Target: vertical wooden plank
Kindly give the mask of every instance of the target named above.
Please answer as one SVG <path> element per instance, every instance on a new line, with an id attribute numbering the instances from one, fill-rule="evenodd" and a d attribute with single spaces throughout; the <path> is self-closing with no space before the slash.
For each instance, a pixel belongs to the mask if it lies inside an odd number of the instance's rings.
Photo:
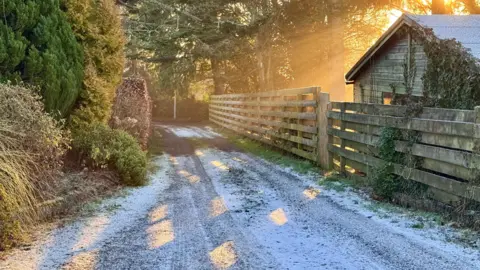
<path id="1" fill-rule="evenodd" d="M 478 139 L 478 136 L 475 136 L 474 139 L 473 152 L 477 154 L 480 154 L 480 139 Z M 476 106 L 474 109 L 475 117 L 475 124 L 480 125 L 480 106 Z M 478 131 L 479 129 L 477 128 L 474 130 Z"/>
<path id="2" fill-rule="evenodd" d="M 328 167 L 331 171 L 334 167 L 334 162 L 333 153 L 329 151 L 329 158 L 328 163 Z M 334 143 L 334 139 L 332 135 L 328 135 L 328 147 Z M 328 124 L 327 129 L 331 127 L 333 127 L 334 121 L 332 118 L 328 118 L 327 122 Z M 327 106 L 327 114 L 328 112 L 328 111 L 332 111 L 332 104 L 329 102 Z"/>
<path id="3" fill-rule="evenodd" d="M 289 131 L 288 130 L 284 128 L 280 128 L 279 130 L 281 134 L 285 134 Z M 286 110 L 286 106 L 282 106 L 281 109 L 282 112 L 285 112 Z M 281 122 L 288 122 L 288 118 L 286 121 L 286 119 L 282 117 L 281 120 Z M 282 101 L 286 101 L 286 97 L 283 95 L 281 99 Z"/>
<path id="4" fill-rule="evenodd" d="M 261 119 L 262 118 L 261 113 L 261 108 L 260 104 L 261 102 L 261 98 L 260 96 L 256 98 L 257 100 L 257 114 L 256 118 L 259 119 Z M 259 124 L 259 127 L 261 127 L 261 124 Z"/>
<path id="5" fill-rule="evenodd" d="M 303 107 L 299 106 L 298 105 L 296 109 L 300 114 L 303 110 Z M 297 136 L 301 138 L 303 138 L 303 132 L 299 131 L 297 131 Z M 300 93 L 298 96 L 297 94 L 297 100 L 300 101 L 304 98 L 303 97 Z M 301 119 L 297 119 L 297 124 L 301 125 L 303 124 Z M 300 143 L 298 143 L 297 146 L 298 149 L 302 150 L 302 144 Z"/>
<path id="6" fill-rule="evenodd" d="M 317 136 L 317 158 L 319 166 L 324 169 L 330 170 L 332 169 L 333 157 L 332 159 L 328 150 L 329 139 L 328 130 L 329 125 L 327 115 L 330 98 L 328 93 L 321 93 L 321 89 L 319 86 L 316 91 L 316 97 L 317 106 L 316 110 L 317 118 L 317 125 L 318 129 Z"/>
<path id="7" fill-rule="evenodd" d="M 345 157 L 341 156 L 340 161 L 340 172 L 344 175 L 346 171 L 345 170 L 346 161 Z M 340 109 L 342 117 L 342 119 L 345 112 L 345 104 L 343 101 L 340 105 Z M 341 131 L 345 131 L 345 121 L 341 121 L 340 127 Z M 341 138 L 341 148 L 344 149 L 345 149 L 345 140 Z"/>

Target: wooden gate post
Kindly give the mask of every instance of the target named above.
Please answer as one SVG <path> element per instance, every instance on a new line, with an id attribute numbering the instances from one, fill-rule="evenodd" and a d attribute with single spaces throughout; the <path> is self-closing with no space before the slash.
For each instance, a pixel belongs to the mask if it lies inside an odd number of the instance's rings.
<path id="1" fill-rule="evenodd" d="M 320 87 L 317 87 L 316 95 L 317 103 L 317 110 L 316 108 L 318 130 L 317 137 L 318 142 L 317 147 L 317 160 L 320 167 L 327 170 L 331 170 L 332 168 L 330 153 L 328 150 L 328 132 L 327 134 L 328 126 L 328 117 L 327 119 L 328 106 L 330 102 L 330 98 L 328 93 L 322 93 Z"/>

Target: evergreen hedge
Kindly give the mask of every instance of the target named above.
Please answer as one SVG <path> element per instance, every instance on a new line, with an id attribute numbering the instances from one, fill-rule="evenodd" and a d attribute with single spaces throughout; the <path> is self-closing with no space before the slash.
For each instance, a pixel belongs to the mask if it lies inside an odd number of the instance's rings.
<path id="1" fill-rule="evenodd" d="M 53 113 L 59 113 L 60 118 L 67 116 L 76 101 L 81 89 L 81 84 L 83 77 L 83 56 L 82 49 L 76 39 L 64 13 L 61 9 L 59 0 L 7 0 L 0 5 L 0 81 L 10 81 L 14 83 L 24 82 L 33 85 L 40 86 L 46 110 Z"/>
<path id="2" fill-rule="evenodd" d="M 116 89 L 121 82 L 124 64 L 124 45 L 125 41 L 118 8 L 115 4 L 115 0 L 65 0 L 65 8 L 68 19 L 77 38 L 83 47 L 85 57 L 84 61 L 85 69 L 85 76 L 83 82 L 83 89 L 75 110 L 72 116 L 72 124 L 77 127 L 80 127 L 97 122 L 106 124 L 111 114 L 111 109 Z"/>

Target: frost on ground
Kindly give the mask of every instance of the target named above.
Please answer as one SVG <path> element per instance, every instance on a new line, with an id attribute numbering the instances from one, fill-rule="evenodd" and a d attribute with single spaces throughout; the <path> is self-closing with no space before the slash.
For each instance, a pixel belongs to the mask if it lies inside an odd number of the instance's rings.
<path id="1" fill-rule="evenodd" d="M 477 250 L 446 242 L 444 237 L 456 231 L 443 226 L 420 229 L 411 228 L 417 218 L 373 208 L 370 201 L 351 191 L 337 192 L 316 184 L 317 175 L 301 175 L 248 154 L 239 152 L 223 138 L 208 128 L 193 127 L 162 126 L 165 154 L 157 160 L 160 169 L 149 186 L 132 190 L 124 197 L 106 201 L 95 216 L 74 222 L 51 232 L 49 238 L 40 241 L 29 250 L 15 252 L 0 264 L 1 269 L 245 269 L 480 269 L 480 258 Z M 189 138 L 203 139 L 211 145 L 196 149 Z"/>
<path id="2" fill-rule="evenodd" d="M 175 136 L 183 138 L 210 138 L 221 137 L 221 135 L 215 132 L 214 132 L 212 128 L 207 126 L 202 128 L 193 126 L 193 127 L 171 126 L 163 125 L 158 126 L 160 127 L 167 133 L 173 133 Z"/>
<path id="3" fill-rule="evenodd" d="M 100 248 L 111 241 L 111 238 L 125 229 L 135 225 L 135 220 L 143 218 L 156 203 L 158 194 L 168 186 L 168 177 L 166 177 L 166 168 L 168 168 L 168 158 L 164 156 L 158 158 L 154 161 L 161 170 L 151 176 L 150 184 L 144 187 L 126 190 L 127 196 L 105 200 L 98 208 L 98 212 L 94 216 L 79 220 L 47 233 L 44 238 L 33 244 L 30 250 L 18 250 L 12 253 L 4 262 L 0 261 L 0 269 L 58 269 L 62 268 L 69 269 L 93 269 Z"/>

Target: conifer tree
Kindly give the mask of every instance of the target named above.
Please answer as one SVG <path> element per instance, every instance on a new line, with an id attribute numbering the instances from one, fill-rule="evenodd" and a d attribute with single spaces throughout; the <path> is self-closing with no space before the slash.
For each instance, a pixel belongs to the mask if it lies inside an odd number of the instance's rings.
<path id="1" fill-rule="evenodd" d="M 65 0 L 65 8 L 68 18 L 71 23 L 78 41 L 82 44 L 84 52 L 85 74 L 83 82 L 83 90 L 81 94 L 76 108 L 72 116 L 72 124 L 76 126 L 98 122 L 106 123 L 111 115 L 111 109 L 116 88 L 120 84 L 122 76 L 124 64 L 124 36 L 117 6 L 115 4 L 115 0 Z"/>
<path id="2" fill-rule="evenodd" d="M 60 117 L 66 117 L 76 101 L 81 89 L 81 83 L 83 76 L 83 54 L 81 48 L 76 39 L 65 15 L 60 8 L 60 0 L 7 0 L 0 5 L 0 82 L 10 81 L 14 83 L 22 82 L 38 86 L 41 90 L 46 109 Z"/>

